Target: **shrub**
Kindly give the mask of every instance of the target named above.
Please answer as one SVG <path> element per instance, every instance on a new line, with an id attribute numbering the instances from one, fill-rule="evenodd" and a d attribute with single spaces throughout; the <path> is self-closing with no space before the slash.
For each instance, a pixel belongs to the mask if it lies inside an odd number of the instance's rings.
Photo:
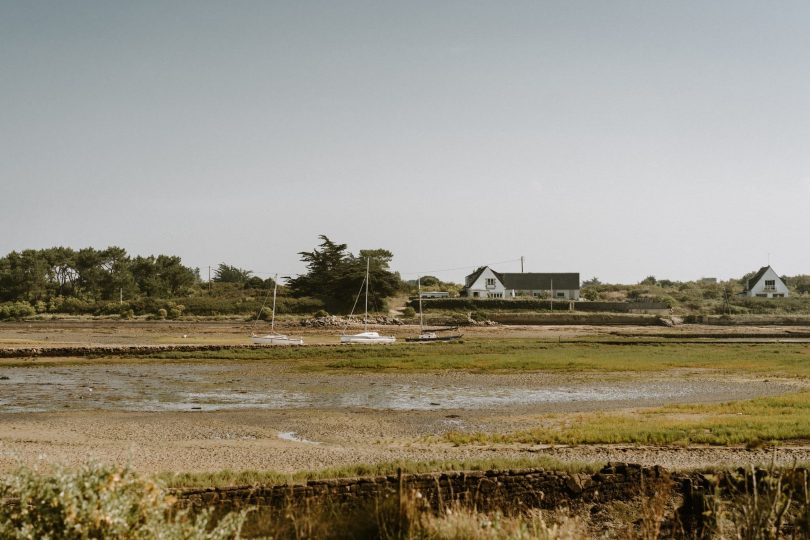
<path id="1" fill-rule="evenodd" d="M 91 314 L 95 312 L 97 308 L 95 302 L 75 297 L 65 297 L 58 309 L 59 312 L 71 314 Z"/>
<path id="2" fill-rule="evenodd" d="M 416 310 L 412 307 L 408 306 L 403 309 L 403 310 L 402 314 L 403 318 L 414 318 L 416 315 Z"/>
<path id="3" fill-rule="evenodd" d="M 131 309 L 129 302 L 122 303 L 116 302 L 104 302 L 97 305 L 96 313 L 107 315 L 121 314 Z"/>
<path id="4" fill-rule="evenodd" d="M 36 314 L 36 312 L 32 306 L 26 302 L 9 302 L 11 303 L 0 304 L 0 320 L 11 319 L 20 319 L 32 316 Z"/>
<path id="5" fill-rule="evenodd" d="M 329 312 L 323 309 L 321 309 L 316 312 L 315 312 L 314 316 L 320 318 L 324 317 L 328 317 L 330 315 Z"/>
<path id="6" fill-rule="evenodd" d="M 174 498 L 168 495 L 160 484 L 141 478 L 129 469 L 92 465 L 71 471 L 61 468 L 50 469 L 47 475 L 26 468 L 4 479 L 0 486 L 0 500 L 15 500 L 0 505 L 0 538 L 13 539 L 49 538 L 70 540 L 89 539 L 133 539 L 149 540 L 199 539 L 222 540 L 239 537 L 246 513 L 229 514 L 213 526 L 209 512 L 202 512 L 193 517 L 188 511 L 175 511 Z"/>
<path id="7" fill-rule="evenodd" d="M 184 305 L 179 304 L 169 308 L 168 313 L 168 318 L 173 319 L 178 319 L 182 316 L 185 309 Z"/>
<path id="8" fill-rule="evenodd" d="M 595 301 L 599 299 L 599 293 L 596 289 L 592 288 L 586 288 L 581 291 L 582 297 L 589 301 Z"/>
<path id="9" fill-rule="evenodd" d="M 157 318 L 164 320 L 167 318 L 168 313 L 166 309 L 162 308 L 159 308 L 157 312 Z"/>
<path id="10" fill-rule="evenodd" d="M 290 297 L 282 297 L 277 299 L 276 310 L 277 314 L 310 314 L 315 313 L 324 309 L 324 303 L 320 300 L 315 298 L 309 297 L 294 298 Z"/>

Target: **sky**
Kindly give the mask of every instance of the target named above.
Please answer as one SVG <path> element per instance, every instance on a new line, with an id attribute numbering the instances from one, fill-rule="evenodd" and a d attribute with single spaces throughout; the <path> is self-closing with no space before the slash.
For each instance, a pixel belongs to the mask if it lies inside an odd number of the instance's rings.
<path id="1" fill-rule="evenodd" d="M 770 262 L 780 275 L 810 274 L 810 3 L 743 1 L 407 1 L 77 1 L 0 0 L 0 254 L 29 248 L 122 246 L 132 254 L 175 254 L 202 271 L 223 262 L 265 274 L 295 275 L 305 270 L 296 253 L 314 248 L 323 233 L 353 250 L 385 248 L 395 253 L 392 268 L 410 280 L 423 273 L 458 282 L 477 265 L 493 264 L 498 271 L 517 272 L 523 255 L 527 272 L 575 272 L 607 282 L 635 283 L 650 275 L 677 280 L 738 277 Z"/>

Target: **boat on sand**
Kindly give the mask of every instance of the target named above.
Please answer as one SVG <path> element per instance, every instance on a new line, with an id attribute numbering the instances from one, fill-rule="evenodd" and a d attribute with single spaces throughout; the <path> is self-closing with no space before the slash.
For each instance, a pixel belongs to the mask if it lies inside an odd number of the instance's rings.
<path id="1" fill-rule="evenodd" d="M 251 339 L 254 344 L 263 345 L 303 345 L 303 338 L 290 337 L 284 334 L 277 333 L 274 326 L 275 318 L 276 301 L 277 291 L 277 273 L 274 277 L 273 297 L 271 321 L 271 330 L 269 334 L 261 335 L 256 335 L 252 330 L 251 335 Z M 254 329 L 264 309 L 264 305 L 268 297 L 266 297 L 253 324 Z"/>
<path id="2" fill-rule="evenodd" d="M 340 336 L 340 342 L 343 344 L 387 344 L 394 343 L 397 339 L 393 336 L 388 336 L 380 335 L 377 331 L 368 331 L 368 296 L 369 286 L 370 264 L 370 258 L 367 258 L 367 269 L 364 282 L 365 288 L 365 303 L 364 326 L 364 331 L 358 334 L 348 335 L 345 334 Z"/>

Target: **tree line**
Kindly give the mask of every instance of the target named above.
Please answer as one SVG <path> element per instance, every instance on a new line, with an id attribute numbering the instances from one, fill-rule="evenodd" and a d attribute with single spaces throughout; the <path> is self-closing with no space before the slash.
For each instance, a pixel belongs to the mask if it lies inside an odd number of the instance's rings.
<path id="1" fill-rule="evenodd" d="M 124 248 L 113 246 L 105 249 L 56 247 L 38 250 L 13 251 L 0 259 L 0 303 L 16 303 L 13 307 L 6 306 L 6 316 L 25 316 L 37 312 L 113 313 L 131 311 L 138 314 L 158 311 L 179 313 L 189 305 L 196 306 L 198 314 L 230 314 L 250 312 L 275 284 L 273 279 L 256 276 L 252 271 L 224 263 L 217 265 L 209 285 L 201 279 L 199 269 L 186 266 L 178 255 L 130 256 Z M 405 286 L 398 275 L 389 269 L 393 254 L 385 249 L 360 250 L 357 255 L 350 252 L 346 244 L 337 243 L 322 234 L 319 245 L 312 250 L 298 253 L 308 270 L 279 287 L 280 307 L 291 312 L 327 310 L 332 313 L 347 313 L 353 307 L 365 278 L 366 260 L 370 261 L 369 309 L 375 311 L 385 309 L 387 299 Z"/>
<path id="2" fill-rule="evenodd" d="M 62 247 L 9 253 L 0 259 L 0 301 L 25 301 L 31 303 L 48 300 L 54 297 L 77 297 L 89 300 L 115 300 L 123 296 L 130 298 L 141 296 L 160 298 L 183 296 L 199 281 L 199 271 L 183 265 L 179 256 L 166 255 L 129 257 L 125 249 L 114 246 L 101 250 L 90 247 L 78 250 Z"/>

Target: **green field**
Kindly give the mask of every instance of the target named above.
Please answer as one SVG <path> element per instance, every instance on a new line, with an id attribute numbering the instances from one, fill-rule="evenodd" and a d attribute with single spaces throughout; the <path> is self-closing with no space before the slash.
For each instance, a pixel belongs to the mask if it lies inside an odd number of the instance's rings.
<path id="1" fill-rule="evenodd" d="M 277 348 L 273 349 L 238 349 L 197 352 L 166 352 L 150 355 L 151 359 L 182 361 L 209 360 L 245 360 L 285 362 L 301 370 L 323 371 L 428 372 L 438 370 L 463 370 L 475 372 L 510 372 L 533 371 L 578 372 L 644 372 L 686 368 L 803 378 L 810 376 L 810 345 L 797 343 L 720 343 L 700 342 L 685 344 L 646 340 L 612 344 L 581 342 L 558 342 L 527 339 L 508 339 L 494 340 L 474 339 L 463 343 L 378 346 Z"/>

